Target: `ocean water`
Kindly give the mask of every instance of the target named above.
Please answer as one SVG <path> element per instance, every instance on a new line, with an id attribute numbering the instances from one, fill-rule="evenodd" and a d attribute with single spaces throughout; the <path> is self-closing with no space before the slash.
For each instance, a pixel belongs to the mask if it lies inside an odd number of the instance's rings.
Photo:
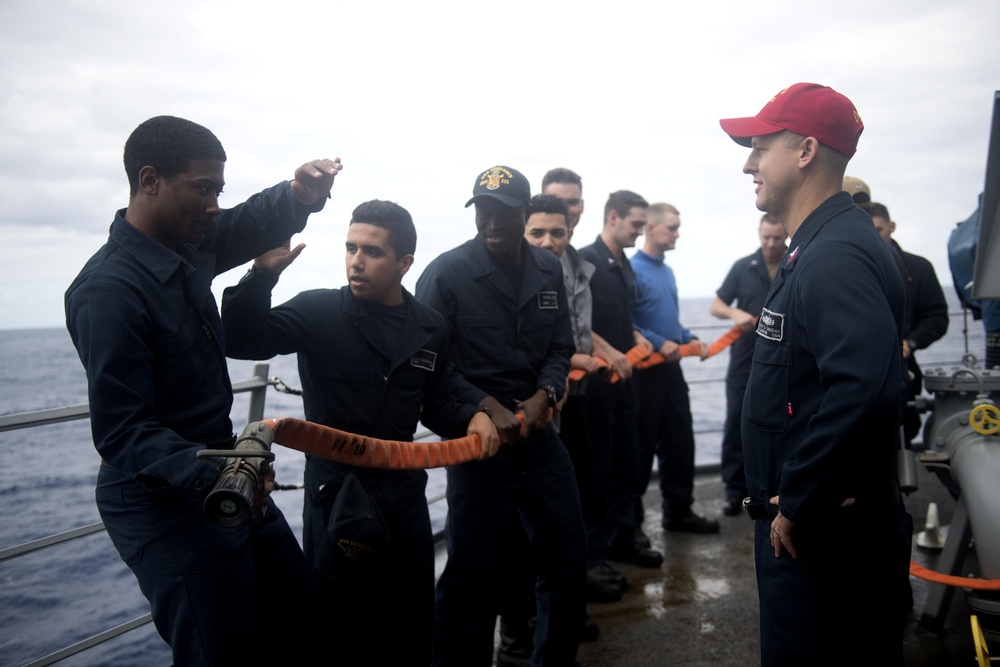
<path id="1" fill-rule="evenodd" d="M 22 665 L 148 612 L 148 604 L 105 534 L 100 533 L 0 564 L 0 667 Z M 0 549 L 100 521 L 93 499 L 99 460 L 91 441 L 88 419 L 0 434 Z M 67 333 L 61 328 L 0 331 L 0 415 L 86 403 L 86 378 Z M 724 410 L 724 377 L 729 355 L 725 352 L 704 362 L 689 358 L 681 361 L 690 387 L 699 464 L 718 463 Z M 150 624 L 64 661 L 60 665 L 168 665 L 171 660 L 169 651 Z M 962 316 L 953 317 L 948 336 L 918 355 L 923 367 L 956 365 L 967 349 Z M 708 316 L 709 299 L 681 299 L 681 320 L 707 342 L 715 339 L 731 325 Z M 301 483 L 304 456 L 300 453 L 278 447 L 275 465 L 279 484 Z M 302 416 L 301 397 L 269 391 L 265 416 Z M 301 534 L 302 491 L 281 491 L 274 496 L 296 534 Z M 272 360 L 269 375 L 279 377 L 292 388 L 300 385 L 293 355 Z M 968 320 L 968 350 L 981 359 L 984 345 L 981 323 Z M 235 430 L 241 430 L 247 419 L 248 397 L 237 395 L 232 414 Z M 230 361 L 230 371 L 234 381 L 250 378 L 252 362 Z M 444 471 L 431 471 L 428 497 L 444 491 Z M 434 528 L 442 528 L 447 508 L 442 501 L 431 506 Z M 953 290 L 948 286 L 945 294 L 953 301 Z"/>

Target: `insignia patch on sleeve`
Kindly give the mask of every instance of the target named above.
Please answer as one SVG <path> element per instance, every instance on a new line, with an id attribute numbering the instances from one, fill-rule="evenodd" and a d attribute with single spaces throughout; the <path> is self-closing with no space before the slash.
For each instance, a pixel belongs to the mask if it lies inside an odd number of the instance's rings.
<path id="1" fill-rule="evenodd" d="M 538 309 L 558 309 L 557 292 L 551 291 L 546 292 L 538 292 L 537 297 Z"/>
<path id="2" fill-rule="evenodd" d="M 411 366 L 429 371 L 434 371 L 436 361 L 437 353 L 424 349 L 420 349 L 410 357 Z"/>
<path id="3" fill-rule="evenodd" d="M 779 314 L 764 308 L 758 320 L 756 332 L 760 337 L 775 341 L 783 341 L 783 332 L 784 314 Z"/>

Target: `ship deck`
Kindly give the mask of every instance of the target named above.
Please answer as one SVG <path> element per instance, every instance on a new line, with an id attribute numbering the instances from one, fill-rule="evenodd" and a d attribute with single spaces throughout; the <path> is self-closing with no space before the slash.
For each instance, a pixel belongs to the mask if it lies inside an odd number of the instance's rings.
<path id="1" fill-rule="evenodd" d="M 600 638 L 581 645 L 577 659 L 583 667 L 650 667 L 668 664 L 678 667 L 746 667 L 759 664 L 759 620 L 753 551 L 753 525 L 745 516 L 729 517 L 721 515 L 723 490 L 718 474 L 700 475 L 695 484 L 696 511 L 720 517 L 721 529 L 715 536 L 664 532 L 660 526 L 659 493 L 654 481 L 646 495 L 647 516 L 644 529 L 656 548 L 664 550 L 665 562 L 659 569 L 645 569 L 626 564 L 614 564 L 629 577 L 629 588 L 620 602 L 588 605 L 588 612 L 600 626 Z M 914 604 L 904 637 L 905 665 L 911 667 L 976 664 L 976 651 L 970 627 L 970 615 L 963 590 L 955 590 L 944 614 L 939 617 L 940 632 L 925 629 L 920 622 L 928 595 L 934 584 L 911 576 Z M 934 475 L 918 465 L 918 490 L 904 501 L 914 519 L 915 533 L 925 528 L 929 502 L 936 503 L 941 525 L 950 521 L 956 502 Z M 914 546 L 913 560 L 934 570 L 941 552 Z M 975 557 L 972 552 L 967 556 L 969 571 L 975 571 Z"/>

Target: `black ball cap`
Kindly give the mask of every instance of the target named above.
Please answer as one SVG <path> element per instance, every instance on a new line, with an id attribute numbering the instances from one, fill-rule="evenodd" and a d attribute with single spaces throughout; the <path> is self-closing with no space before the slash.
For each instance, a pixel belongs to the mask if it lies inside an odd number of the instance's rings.
<path id="1" fill-rule="evenodd" d="M 494 166 L 483 172 L 477 179 L 473 189 L 473 197 L 467 202 L 466 207 L 471 206 L 478 198 L 487 197 L 495 198 L 505 205 L 513 207 L 519 207 L 528 203 L 531 197 L 530 192 L 530 186 L 525 176 L 518 171 L 505 166 Z"/>

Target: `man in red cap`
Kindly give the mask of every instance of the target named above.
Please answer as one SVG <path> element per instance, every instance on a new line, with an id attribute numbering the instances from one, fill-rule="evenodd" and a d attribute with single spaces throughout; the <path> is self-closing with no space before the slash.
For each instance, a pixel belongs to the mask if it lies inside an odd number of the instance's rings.
<path id="1" fill-rule="evenodd" d="M 744 504 L 756 522 L 755 559 L 760 594 L 761 665 L 843 665 L 863 656 L 878 664 L 902 664 L 903 592 L 908 569 L 911 522 L 901 502 L 894 466 L 904 378 L 900 345 L 905 293 L 899 271 L 868 217 L 842 188 L 844 174 L 864 126 L 852 102 L 829 87 L 800 82 L 780 92 L 754 117 L 721 120 L 722 128 L 738 143 L 753 149 L 742 170 L 754 178 L 757 207 L 780 221 L 790 237 L 789 246 L 759 316 L 751 372 L 744 399 L 742 425 L 748 497 Z"/>

